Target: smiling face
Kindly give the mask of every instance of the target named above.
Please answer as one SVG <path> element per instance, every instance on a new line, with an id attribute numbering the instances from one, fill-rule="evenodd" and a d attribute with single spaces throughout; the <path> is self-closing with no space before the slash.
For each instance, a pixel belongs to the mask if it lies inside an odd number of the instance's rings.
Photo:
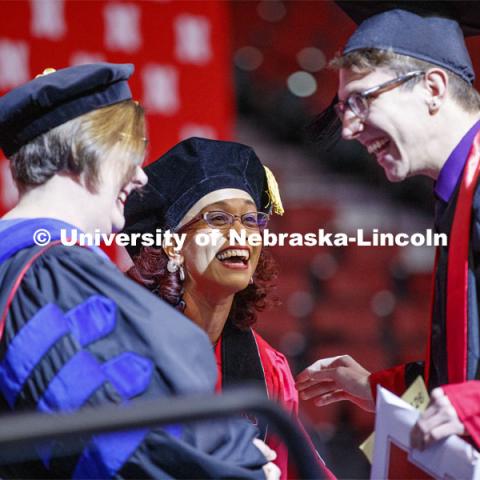
<path id="1" fill-rule="evenodd" d="M 186 241 L 181 253 L 184 258 L 184 263 L 186 275 L 185 290 L 192 288 L 209 294 L 232 295 L 246 288 L 257 267 L 262 246 L 229 245 L 229 232 L 232 228 L 239 232 L 245 228 L 237 218 L 234 225 L 220 230 L 220 234 L 216 243 L 205 246 L 199 246 L 196 240 L 198 233 L 210 234 L 215 230 L 202 219 L 188 228 Z M 238 216 L 248 213 L 257 211 L 255 204 L 249 195 L 245 192 L 235 190 L 230 193 L 236 196 L 232 198 L 224 198 L 224 195 L 219 195 L 217 200 L 202 208 L 199 213 L 222 211 Z M 255 230 L 245 229 L 247 238 Z M 210 200 L 216 199 L 210 196 Z"/>
<path id="2" fill-rule="evenodd" d="M 347 140 L 356 139 L 367 148 L 370 154 L 375 155 L 378 164 L 383 168 L 388 179 L 393 182 L 401 181 L 412 175 L 426 173 L 429 163 L 427 157 L 429 136 L 428 131 L 430 127 L 424 92 L 421 81 L 411 89 L 395 88 L 382 93 L 377 97 L 369 99 L 369 114 L 365 120 L 361 120 L 347 108 L 343 118 L 342 136 Z M 370 72 L 358 73 L 348 69 L 340 69 L 338 96 L 340 100 L 345 100 L 352 92 L 360 92 L 394 78 L 395 74 L 386 69 L 377 68 Z"/>
<path id="3" fill-rule="evenodd" d="M 129 194 L 136 189 L 140 188 L 146 184 L 148 180 L 142 168 L 135 164 L 125 165 L 125 162 L 120 160 L 121 148 L 115 148 L 100 168 L 99 183 L 97 191 L 95 194 L 95 202 L 98 218 L 102 219 L 100 229 L 106 232 L 117 232 L 123 229 L 125 223 L 124 210 L 124 205 Z"/>
<path id="4" fill-rule="evenodd" d="M 71 121 L 77 127 L 73 129 L 74 134 L 70 140 L 72 155 L 80 167 L 80 181 L 91 195 L 86 202 L 85 209 L 94 218 L 93 227 L 107 233 L 120 231 L 125 225 L 124 205 L 128 196 L 132 191 L 145 185 L 147 181 L 146 175 L 140 167 L 144 160 L 146 147 L 144 109 L 134 100 L 128 100 L 92 111 Z"/>

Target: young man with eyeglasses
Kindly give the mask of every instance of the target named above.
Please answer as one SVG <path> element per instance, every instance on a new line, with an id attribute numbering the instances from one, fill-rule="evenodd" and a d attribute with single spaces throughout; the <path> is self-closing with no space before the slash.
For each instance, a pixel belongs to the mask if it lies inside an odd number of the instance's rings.
<path id="1" fill-rule="evenodd" d="M 472 85 L 474 73 L 459 24 L 454 20 L 429 14 L 398 9 L 386 11 L 386 7 L 368 2 L 340 2 L 355 20 L 367 16 L 349 40 L 342 54 L 331 63 L 339 72 L 338 102 L 335 106 L 344 140 L 358 140 L 376 159 L 390 181 L 397 182 L 414 175 L 425 175 L 435 180 L 436 209 L 435 224 L 437 230 L 449 236 L 449 247 L 439 247 L 435 272 L 435 287 L 431 334 L 426 362 L 411 363 L 371 374 L 348 355 L 318 360 L 299 375 L 297 385 L 303 398 L 314 398 L 319 406 L 347 399 L 367 410 L 373 410 L 377 385 L 382 385 L 400 395 L 418 375 L 423 375 L 431 393 L 431 404 L 412 430 L 412 444 L 420 449 L 451 434 L 469 434 L 480 447 L 480 385 L 476 380 L 480 366 L 480 328 L 478 296 L 480 239 L 480 198 L 477 192 L 477 176 L 480 169 L 480 96 Z M 457 15 L 469 20 L 474 12 L 459 9 Z"/>

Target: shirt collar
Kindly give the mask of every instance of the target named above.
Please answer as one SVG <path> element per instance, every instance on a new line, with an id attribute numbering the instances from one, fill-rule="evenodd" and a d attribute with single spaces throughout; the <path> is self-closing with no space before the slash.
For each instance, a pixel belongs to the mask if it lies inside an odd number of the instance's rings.
<path id="1" fill-rule="evenodd" d="M 480 129 L 480 119 L 474 125 L 464 136 L 452 152 L 445 163 L 440 172 L 436 182 L 434 191 L 437 197 L 448 203 L 457 185 L 462 173 L 471 145 L 476 134 Z"/>

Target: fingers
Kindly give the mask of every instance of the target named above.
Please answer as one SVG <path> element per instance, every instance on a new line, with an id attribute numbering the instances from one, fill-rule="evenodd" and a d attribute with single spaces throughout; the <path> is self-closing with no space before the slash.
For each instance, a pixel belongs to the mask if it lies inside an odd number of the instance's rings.
<path id="1" fill-rule="evenodd" d="M 427 447 L 433 443 L 443 439 L 451 435 L 460 435 L 462 432 L 459 426 L 456 422 L 446 422 L 448 423 L 441 424 L 436 427 L 432 429 L 426 437 L 425 442 L 425 447 Z"/>
<path id="2" fill-rule="evenodd" d="M 312 378 L 313 374 L 327 368 L 331 368 L 333 363 L 341 358 L 343 356 L 337 356 L 318 360 L 314 363 L 301 372 L 296 378 L 297 383 L 300 383 L 308 381 Z"/>
<path id="3" fill-rule="evenodd" d="M 465 429 L 463 424 L 459 419 L 457 413 L 447 397 L 440 387 L 432 391 L 430 405 L 426 410 L 419 418 L 412 430 L 410 439 L 412 447 L 422 450 L 433 443 L 454 434 L 461 435 L 465 433 Z"/>
<path id="4" fill-rule="evenodd" d="M 452 404 L 441 388 L 437 388 L 432 391 L 431 400 L 429 405 L 425 412 L 420 417 L 418 422 L 421 429 L 425 431 L 432 429 L 441 424 L 451 422 L 458 424 L 461 424 L 457 414 Z"/>
<path id="5" fill-rule="evenodd" d="M 375 409 L 375 404 L 369 381 L 370 372 L 365 369 L 352 358 L 348 355 L 343 355 L 319 360 L 303 371 L 297 376 L 296 388 L 300 393 L 300 397 L 305 400 L 314 398 L 316 406 L 322 406 L 336 401 L 349 400 L 353 402 L 365 410 L 372 411 Z"/>
<path id="6" fill-rule="evenodd" d="M 411 437 L 411 443 L 414 448 L 418 448 L 422 450 L 426 447 L 427 443 L 432 441 L 432 438 L 436 438 L 433 434 L 434 430 L 438 429 L 447 424 L 448 424 L 448 420 L 438 413 L 437 415 L 433 415 L 426 419 L 421 416 L 417 422 L 412 430 Z"/>
<path id="7" fill-rule="evenodd" d="M 317 406 L 323 406 L 340 401 L 349 400 L 353 401 L 352 397 L 346 392 L 341 390 L 336 390 L 325 394 L 315 399 L 314 404 Z"/>
<path id="8" fill-rule="evenodd" d="M 410 444 L 412 448 L 415 448 L 422 451 L 425 447 L 425 444 L 424 435 L 417 422 L 413 427 L 411 432 L 410 435 Z"/>
<path id="9" fill-rule="evenodd" d="M 451 413 L 456 414 L 447 396 L 446 396 L 441 388 L 436 388 L 431 392 L 430 401 L 428 406 L 424 413 L 422 414 L 422 418 L 425 419 L 429 418 L 437 414 L 439 411 L 451 409 Z"/>
<path id="10" fill-rule="evenodd" d="M 296 380 L 297 384 L 310 381 L 312 368 L 314 364 L 313 365 L 304 370 L 296 377 Z"/>
<path id="11" fill-rule="evenodd" d="M 281 477 L 281 471 L 279 467 L 273 463 L 270 462 L 263 466 L 263 470 L 266 478 L 266 480 L 279 480 Z"/>
<path id="12" fill-rule="evenodd" d="M 373 412 L 374 408 L 373 404 L 367 399 L 359 398 L 350 394 L 351 393 L 341 390 L 336 390 L 324 394 L 315 399 L 314 404 L 320 407 L 328 405 L 336 402 L 343 401 L 347 400 L 355 404 L 364 410 L 369 412 Z"/>
<path id="13" fill-rule="evenodd" d="M 313 386 L 324 382 L 327 383 L 336 383 L 337 381 L 338 370 L 336 369 L 327 368 L 319 371 L 312 372 L 310 378 L 306 381 L 300 383 L 296 382 L 296 387 L 299 392 L 307 389 Z"/>
<path id="14" fill-rule="evenodd" d="M 277 453 L 263 442 L 261 439 L 255 438 L 253 441 L 254 445 L 260 450 L 265 457 L 268 463 L 263 466 L 263 471 L 267 480 L 279 480 L 281 476 L 281 471 L 273 462 L 277 457 Z"/>
<path id="15" fill-rule="evenodd" d="M 300 397 L 304 400 L 308 400 L 325 394 L 336 390 L 336 386 L 335 382 L 327 381 L 320 384 L 313 384 L 309 387 L 299 391 L 300 393 Z"/>
<path id="16" fill-rule="evenodd" d="M 365 369 L 352 358 L 348 355 L 343 355 L 319 360 L 304 370 L 297 376 L 296 381 L 297 389 L 302 390 L 309 387 L 312 384 L 327 380 L 337 381 L 339 377 L 344 378 L 361 378 L 370 376 L 370 372 Z"/>
<path id="17" fill-rule="evenodd" d="M 439 423 L 432 427 L 428 428 L 428 430 L 424 430 L 420 425 L 416 424 L 412 430 L 411 437 L 411 446 L 420 450 L 423 450 L 432 444 L 446 438 L 451 435 L 462 435 L 464 432 L 464 426 L 459 422 L 450 421 L 443 423 Z"/>
<path id="18" fill-rule="evenodd" d="M 433 402 L 440 401 L 443 399 L 447 399 L 445 400 L 449 401 L 442 388 L 440 387 L 436 387 L 438 388 L 433 389 L 430 396 L 430 401 Z"/>
<path id="19" fill-rule="evenodd" d="M 260 450 L 265 457 L 268 462 L 271 462 L 277 459 L 277 453 L 267 445 L 266 444 L 266 443 L 261 440 L 257 438 L 256 437 L 253 441 L 254 445 Z"/>

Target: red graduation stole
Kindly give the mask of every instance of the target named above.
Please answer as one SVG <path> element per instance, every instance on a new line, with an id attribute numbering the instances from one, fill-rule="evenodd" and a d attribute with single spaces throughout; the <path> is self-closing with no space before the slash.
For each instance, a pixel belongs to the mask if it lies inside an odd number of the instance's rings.
<path id="1" fill-rule="evenodd" d="M 468 302 L 467 298 L 468 282 L 468 266 L 470 234 L 473 199 L 480 170 L 480 131 L 475 137 L 465 165 L 459 192 L 449 240 L 449 249 L 447 273 L 446 322 L 446 332 L 448 376 L 448 383 L 457 383 L 466 381 L 467 367 Z"/>
<path id="2" fill-rule="evenodd" d="M 30 257 L 21 269 L 16 278 L 13 286 L 8 296 L 7 300 L 0 317 L 0 341 L 2 339 L 6 323 L 8 312 L 15 295 L 25 275 L 34 262 L 42 255 L 48 250 L 54 246 L 58 245 L 62 242 L 59 239 L 58 241 L 54 241 L 43 247 L 39 250 L 34 250 L 34 255 Z"/>

